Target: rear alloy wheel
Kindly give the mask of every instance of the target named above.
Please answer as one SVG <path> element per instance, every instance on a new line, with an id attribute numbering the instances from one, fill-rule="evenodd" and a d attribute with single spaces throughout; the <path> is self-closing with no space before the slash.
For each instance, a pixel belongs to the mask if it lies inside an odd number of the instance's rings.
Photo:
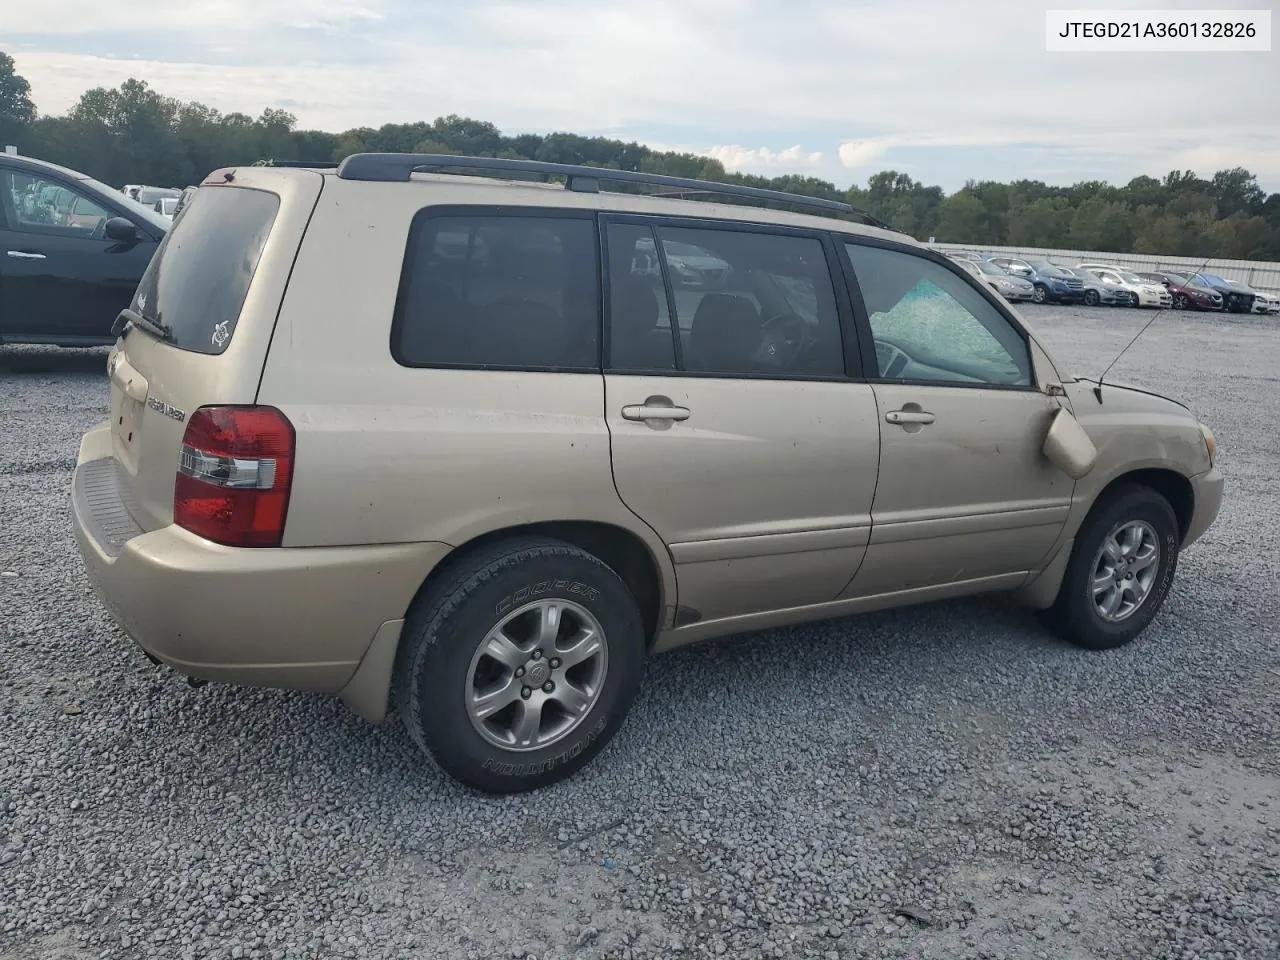
<path id="1" fill-rule="evenodd" d="M 1059 636 L 1082 647 L 1098 650 L 1115 648 L 1130 642 L 1150 623 L 1165 600 L 1176 570 L 1180 537 L 1177 521 L 1169 502 L 1149 487 L 1134 485 L 1119 489 L 1097 505 L 1080 528 L 1055 604 L 1040 614 L 1042 621 Z"/>
<path id="2" fill-rule="evenodd" d="M 491 793 L 519 793 L 559 781 L 582 767 L 605 746 L 622 723 L 638 688 L 646 647 L 642 616 L 633 595 L 614 571 L 591 554 L 558 540 L 526 537 L 486 547 L 455 566 L 417 602 L 406 621 L 396 673 L 396 705 L 413 739 L 451 776 L 472 787 Z"/>
<path id="3" fill-rule="evenodd" d="M 1100 297 L 1097 291 L 1090 289 L 1085 292 L 1083 299 L 1084 304 L 1088 306 L 1097 306 L 1100 301 Z"/>
<path id="4" fill-rule="evenodd" d="M 1172 305 L 1175 310 L 1187 310 L 1189 305 L 1188 299 L 1186 295 L 1181 293 L 1178 293 L 1173 296 Z"/>
<path id="5" fill-rule="evenodd" d="M 1035 304 L 1044 304 L 1048 299 L 1048 290 L 1043 284 L 1035 284 L 1033 290 L 1032 299 Z"/>

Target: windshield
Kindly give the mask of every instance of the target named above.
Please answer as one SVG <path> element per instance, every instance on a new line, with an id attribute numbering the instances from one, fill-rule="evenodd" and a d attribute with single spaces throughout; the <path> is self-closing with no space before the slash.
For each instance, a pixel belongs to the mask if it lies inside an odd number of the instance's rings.
<path id="1" fill-rule="evenodd" d="M 1135 283 L 1139 284 L 1148 282 L 1136 274 L 1130 273 L 1123 273 L 1119 276 L 1127 283 Z"/>
<path id="2" fill-rule="evenodd" d="M 979 262 L 976 267 L 984 274 L 995 276 L 1007 276 L 1007 271 L 994 263 L 986 262 Z"/>

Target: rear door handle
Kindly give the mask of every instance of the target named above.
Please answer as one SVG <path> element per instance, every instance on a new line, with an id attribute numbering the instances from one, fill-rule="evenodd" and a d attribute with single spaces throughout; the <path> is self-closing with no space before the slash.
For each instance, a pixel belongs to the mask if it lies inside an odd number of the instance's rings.
<path id="1" fill-rule="evenodd" d="M 14 259 L 33 260 L 42 260 L 46 259 L 46 255 L 37 252 L 14 250 L 8 250 L 7 256 Z"/>
<path id="2" fill-rule="evenodd" d="M 626 405 L 622 409 L 622 417 L 627 420 L 638 421 L 683 421 L 689 419 L 691 412 L 688 408 L 673 405 L 654 402 L 655 398 L 650 398 L 643 404 Z"/>
<path id="3" fill-rule="evenodd" d="M 885 415 L 885 421 L 894 424 L 930 424 L 935 422 L 936 416 L 928 411 L 903 409 L 888 411 Z"/>

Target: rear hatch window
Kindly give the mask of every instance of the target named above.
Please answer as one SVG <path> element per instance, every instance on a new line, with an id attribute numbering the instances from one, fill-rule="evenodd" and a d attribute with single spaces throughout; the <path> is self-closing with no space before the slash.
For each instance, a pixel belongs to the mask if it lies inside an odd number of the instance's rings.
<path id="1" fill-rule="evenodd" d="M 173 345 L 187 351 L 215 355 L 224 352 L 232 338 L 250 284 L 279 209 L 279 197 L 273 193 L 245 188 L 220 186 L 197 189 L 184 207 L 182 215 L 165 237 L 139 283 L 131 309 L 147 322 L 141 327 L 151 332 L 162 331 Z"/>

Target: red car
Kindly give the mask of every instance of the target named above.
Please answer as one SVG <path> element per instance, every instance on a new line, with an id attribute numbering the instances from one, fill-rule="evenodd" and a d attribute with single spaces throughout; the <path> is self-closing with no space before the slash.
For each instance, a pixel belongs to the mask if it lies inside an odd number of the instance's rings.
<path id="1" fill-rule="evenodd" d="M 1219 311 L 1223 309 L 1223 299 L 1221 294 L 1202 286 L 1192 284 L 1189 278 L 1178 274 L 1160 271 L 1136 274 L 1142 279 L 1161 284 L 1171 293 L 1173 298 L 1172 309 L 1183 310 L 1191 309 L 1196 310 Z"/>

